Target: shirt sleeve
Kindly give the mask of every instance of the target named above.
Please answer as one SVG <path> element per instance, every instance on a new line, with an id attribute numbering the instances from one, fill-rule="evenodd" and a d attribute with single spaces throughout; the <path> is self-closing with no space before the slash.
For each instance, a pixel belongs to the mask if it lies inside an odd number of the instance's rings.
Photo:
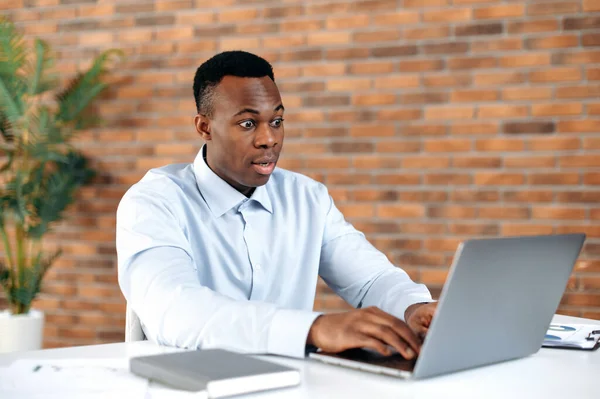
<path id="1" fill-rule="evenodd" d="M 384 254 L 375 248 L 366 238 L 363 233 L 357 230 L 345 220 L 343 215 L 336 207 L 332 198 L 327 194 L 326 206 L 327 212 L 321 252 L 319 273 L 328 286 L 353 306 L 358 308 L 375 306 L 403 320 L 405 311 L 410 305 L 421 302 L 433 302 L 430 292 L 425 285 L 413 282 L 405 271 L 393 265 Z"/>
<path id="2" fill-rule="evenodd" d="M 191 349 L 206 348 L 223 348 L 245 353 L 268 353 L 294 357 L 304 357 L 306 340 L 311 325 L 319 313 L 279 308 L 273 304 L 261 302 L 236 300 L 220 294 L 200 284 L 190 245 L 174 206 L 156 190 L 139 189 L 134 187 L 123 198 L 117 211 L 117 223 L 116 242 L 118 258 L 118 276 L 121 289 L 129 304 L 141 320 L 146 336 L 159 344 Z"/>

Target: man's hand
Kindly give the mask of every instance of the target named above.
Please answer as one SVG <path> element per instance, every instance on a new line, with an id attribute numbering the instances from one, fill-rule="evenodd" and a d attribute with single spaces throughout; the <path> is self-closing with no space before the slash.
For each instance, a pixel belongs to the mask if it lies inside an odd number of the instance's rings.
<path id="1" fill-rule="evenodd" d="M 375 350 L 383 355 L 392 355 L 391 346 L 407 359 L 411 359 L 420 352 L 421 341 L 409 327 L 401 320 L 375 307 L 364 308 L 341 313 L 328 314 L 319 316 L 312 325 L 307 338 L 307 344 L 313 345 L 327 352 L 340 352 L 348 349 L 365 347 Z"/>
<path id="2" fill-rule="evenodd" d="M 432 320 L 434 316 L 437 305 L 437 301 L 430 303 L 419 303 L 409 306 L 405 312 L 405 318 L 406 322 L 411 329 L 423 339 L 427 333 Z"/>

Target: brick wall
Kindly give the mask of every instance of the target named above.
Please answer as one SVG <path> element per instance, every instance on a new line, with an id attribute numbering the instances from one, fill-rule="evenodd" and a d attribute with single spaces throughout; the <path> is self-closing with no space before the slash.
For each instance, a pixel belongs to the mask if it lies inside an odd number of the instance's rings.
<path id="1" fill-rule="evenodd" d="M 326 183 L 342 211 L 373 243 L 417 280 L 439 293 L 458 241 L 471 237 L 584 231 L 590 236 L 561 305 L 560 312 L 600 319 L 600 0 L 529 1 L 471 0 L 436 0 L 304 1 L 190 0 L 156 1 L 0 0 L 0 8 L 31 37 L 38 34 L 50 42 L 61 58 L 60 69 L 68 76 L 102 48 L 119 47 L 129 55 L 113 79 L 114 85 L 98 108 L 108 127 L 87 132 L 79 142 L 102 173 L 95 186 L 85 189 L 69 218 L 50 239 L 51 246 L 60 242 L 67 252 L 51 272 L 37 306 L 47 311 L 46 343 L 47 347 L 123 340 L 124 302 L 117 285 L 114 242 L 115 210 L 121 195 L 149 168 L 173 162 L 190 162 L 202 143 L 193 129 L 192 77 L 196 67 L 219 50 L 242 49 L 258 53 L 273 62 L 286 107 L 286 146 L 281 166 L 304 173 Z M 342 309 L 344 304 L 323 287 L 318 293 L 317 308 Z"/>

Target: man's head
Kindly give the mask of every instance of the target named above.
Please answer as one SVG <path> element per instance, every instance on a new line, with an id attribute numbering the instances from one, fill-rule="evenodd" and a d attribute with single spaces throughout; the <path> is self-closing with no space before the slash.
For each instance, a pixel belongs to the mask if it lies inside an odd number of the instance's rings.
<path id="1" fill-rule="evenodd" d="M 240 51 L 231 51 L 218 54 L 201 65 L 196 71 L 193 89 L 198 114 L 195 118 L 195 128 L 205 141 L 207 146 L 207 163 L 215 173 L 243 194 L 249 195 L 255 187 L 266 184 L 275 166 L 282 148 L 284 135 L 283 122 L 283 113 L 284 109 L 279 91 L 275 83 L 272 67 L 267 61 L 253 54 Z"/>

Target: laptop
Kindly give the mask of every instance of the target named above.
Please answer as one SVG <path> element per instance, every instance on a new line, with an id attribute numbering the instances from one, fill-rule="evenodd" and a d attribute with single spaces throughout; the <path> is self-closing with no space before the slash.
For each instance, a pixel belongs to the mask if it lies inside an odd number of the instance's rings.
<path id="1" fill-rule="evenodd" d="M 331 364 L 404 378 L 420 379 L 524 357 L 536 353 L 540 348 L 552 319 L 561 299 L 585 239 L 585 234 L 566 234 L 560 235 L 513 237 L 469 240 L 459 244 L 447 280 L 442 290 L 436 313 L 418 358 L 414 360 L 406 360 L 399 354 L 384 356 L 368 349 L 354 349 L 339 353 L 316 352 L 310 354 L 310 358 Z"/>

